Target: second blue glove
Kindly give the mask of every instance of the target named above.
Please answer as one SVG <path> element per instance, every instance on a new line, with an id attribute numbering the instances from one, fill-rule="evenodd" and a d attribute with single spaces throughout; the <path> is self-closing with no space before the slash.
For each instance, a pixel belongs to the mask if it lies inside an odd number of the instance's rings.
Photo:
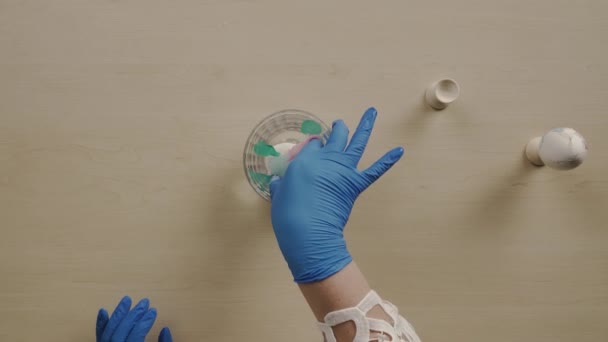
<path id="1" fill-rule="evenodd" d="M 98 313 L 96 324 L 96 342 L 144 342 L 146 336 L 152 327 L 156 319 L 157 315 L 156 309 L 149 307 L 149 300 L 146 298 L 142 299 L 136 306 L 131 309 L 132 300 L 129 296 L 125 296 L 121 300 L 110 317 L 105 309 L 100 309 Z M 162 329 L 158 339 L 159 342 L 172 342 L 172 335 L 167 327 Z"/>

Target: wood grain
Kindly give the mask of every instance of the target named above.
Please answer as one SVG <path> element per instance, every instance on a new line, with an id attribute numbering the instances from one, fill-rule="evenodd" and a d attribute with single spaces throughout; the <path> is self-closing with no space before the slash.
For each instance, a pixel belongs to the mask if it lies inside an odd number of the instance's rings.
<path id="1" fill-rule="evenodd" d="M 565 341 L 594 342 L 608 340 L 608 152 L 606 102 L 608 95 L 608 7 L 607 1 L 525 0 L 401 1 L 142 1 L 30 1 L 0 0 L 0 321 L 0 341 L 92 341 L 97 308 L 112 308 L 122 295 L 149 296 L 160 313 L 154 334 L 164 325 L 171 326 L 176 341 L 319 341 L 313 317 L 292 281 L 271 233 L 267 204 L 259 200 L 244 180 L 241 162 L 242 148 L 250 130 L 265 115 L 286 108 L 303 108 L 329 121 L 340 117 L 353 127 L 366 107 L 374 104 L 381 113 L 363 164 L 369 164 L 391 146 L 405 145 L 407 157 L 358 201 L 347 230 L 350 249 L 377 291 L 398 305 L 426 341 Z M 522 149 L 529 139 L 557 126 L 574 127 L 592 144 L 588 161 L 575 171 L 563 172 L 533 168 L 522 160 Z M 440 77 L 454 77 L 462 87 L 461 98 L 444 112 L 433 112 L 422 103 L 425 87 Z"/>

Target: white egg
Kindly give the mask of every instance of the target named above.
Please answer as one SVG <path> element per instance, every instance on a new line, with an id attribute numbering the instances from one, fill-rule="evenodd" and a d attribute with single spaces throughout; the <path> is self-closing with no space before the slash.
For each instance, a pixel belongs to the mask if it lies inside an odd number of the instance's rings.
<path id="1" fill-rule="evenodd" d="M 563 170 L 567 170 L 575 168 L 582 164 L 586 157 L 588 148 L 585 140 L 578 132 L 571 128 L 555 128 L 543 136 L 540 142 L 538 153 L 544 164 L 552 168 Z"/>
<path id="2" fill-rule="evenodd" d="M 293 143 L 285 142 L 273 146 L 276 151 L 281 155 L 279 156 L 273 156 L 265 157 L 265 165 L 267 170 L 269 174 L 278 176 L 283 177 L 286 170 L 289 164 L 289 159 L 288 154 L 295 144 Z"/>

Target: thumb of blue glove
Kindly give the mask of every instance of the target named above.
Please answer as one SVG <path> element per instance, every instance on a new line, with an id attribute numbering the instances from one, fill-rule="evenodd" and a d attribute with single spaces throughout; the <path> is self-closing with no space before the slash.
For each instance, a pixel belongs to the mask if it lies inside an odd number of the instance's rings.
<path id="1" fill-rule="evenodd" d="M 370 137 L 377 114 L 375 108 L 370 108 L 364 114 L 348 146 L 348 129 L 342 120 L 334 122 L 331 134 L 325 146 L 318 140 L 313 140 L 306 145 L 299 154 L 290 164 L 283 179 L 271 181 L 270 188 L 272 203 L 271 213 L 273 228 L 280 248 L 296 282 L 305 283 L 322 280 L 338 272 L 353 260 L 344 241 L 343 231 L 357 197 L 396 163 L 405 152 L 400 146 L 388 152 L 366 170 L 360 172 L 357 167 Z"/>

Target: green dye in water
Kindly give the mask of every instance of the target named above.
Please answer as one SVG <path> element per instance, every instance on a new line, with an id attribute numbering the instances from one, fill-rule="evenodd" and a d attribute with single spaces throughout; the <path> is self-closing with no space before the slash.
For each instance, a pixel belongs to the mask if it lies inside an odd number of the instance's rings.
<path id="1" fill-rule="evenodd" d="M 253 171 L 249 171 L 249 174 L 251 178 L 252 179 L 257 183 L 263 186 L 267 186 L 269 184 L 272 177 L 271 175 L 261 174 L 263 173 L 258 173 Z"/>
<path id="2" fill-rule="evenodd" d="M 317 135 L 321 133 L 322 132 L 322 128 L 320 124 L 313 120 L 306 120 L 302 123 L 301 128 L 301 132 L 305 134 L 313 135 Z"/>
<path id="3" fill-rule="evenodd" d="M 259 142 L 254 145 L 253 149 L 255 154 L 259 155 L 260 156 L 273 156 L 277 157 L 281 155 L 274 149 L 274 147 L 268 144 L 265 141 L 261 140 Z"/>

